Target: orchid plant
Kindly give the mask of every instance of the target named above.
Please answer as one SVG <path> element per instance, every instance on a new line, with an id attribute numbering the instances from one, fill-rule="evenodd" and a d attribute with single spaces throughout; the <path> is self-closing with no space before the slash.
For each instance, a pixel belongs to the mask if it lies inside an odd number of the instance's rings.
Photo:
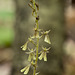
<path id="1" fill-rule="evenodd" d="M 49 43 L 47 44 L 51 44 L 50 39 L 48 33 L 49 35 L 50 30 L 46 31 L 42 30 L 44 29 L 39 29 L 39 17 L 38 13 L 39 9 L 39 5 L 37 4 L 35 0 L 30 0 L 30 3 L 28 4 L 31 8 L 32 10 L 32 15 L 35 19 L 35 23 L 34 32 L 33 36 L 30 36 L 25 44 L 22 46 L 21 47 L 24 52 L 25 50 L 27 55 L 28 53 L 28 58 L 29 64 L 25 67 L 22 69 L 21 68 L 21 72 L 25 73 L 23 74 L 28 74 L 29 70 L 32 65 L 33 69 L 33 75 L 37 75 L 40 73 L 38 72 L 37 71 L 38 60 L 42 60 L 43 59 L 45 61 L 47 61 L 47 53 L 49 53 L 50 47 L 48 48 L 42 46 L 40 50 L 39 48 L 39 44 L 40 46 L 39 42 L 42 37 L 44 37 L 44 42 Z M 32 43 L 34 46 L 31 50 L 28 46 L 29 43 Z"/>

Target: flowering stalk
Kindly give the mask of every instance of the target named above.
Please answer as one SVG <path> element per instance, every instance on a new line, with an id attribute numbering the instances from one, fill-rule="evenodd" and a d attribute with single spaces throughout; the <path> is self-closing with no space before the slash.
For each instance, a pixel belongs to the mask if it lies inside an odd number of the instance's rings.
<path id="1" fill-rule="evenodd" d="M 37 74 L 37 70 L 38 58 L 40 60 L 44 59 L 44 61 L 47 61 L 47 53 L 50 51 L 47 51 L 51 48 L 42 47 L 42 49 L 43 50 L 39 51 L 39 39 L 43 37 L 44 35 L 45 37 L 44 41 L 49 44 L 51 44 L 48 33 L 50 32 L 50 30 L 48 31 L 44 31 L 41 29 L 39 29 L 39 23 L 38 25 L 39 17 L 38 13 L 39 7 L 39 5 L 34 1 L 36 0 L 30 0 L 31 3 L 27 4 L 32 8 L 32 15 L 35 19 L 35 24 L 34 31 L 34 35 L 28 38 L 28 41 L 21 47 L 23 51 L 26 51 L 28 48 L 29 52 L 25 52 L 29 55 L 28 60 L 30 63 L 30 64 L 22 69 L 21 72 L 24 72 L 24 74 L 28 74 L 28 72 L 31 66 L 33 67 L 33 75 L 37 75 L 40 73 L 38 72 Z M 28 47 L 28 43 L 32 43 L 34 46 L 34 48 L 30 49 Z M 38 34 L 42 33 L 41 34 L 41 35 Z M 37 42 L 34 42 L 35 41 Z"/>
<path id="2" fill-rule="evenodd" d="M 37 36 L 37 40 L 36 53 L 36 57 L 34 69 L 33 75 L 37 74 L 36 73 L 36 69 L 38 60 L 38 56 L 39 44 L 39 37 L 38 38 Z M 39 36 L 39 30 L 38 32 L 39 27 L 38 21 L 39 19 L 37 18 L 39 18 L 37 14 L 37 10 L 36 12 L 37 8 L 36 10 L 35 0 L 33 0 L 33 3 L 35 12 L 35 16 L 36 20 L 35 21 L 35 25 L 37 26 L 36 30 L 37 28 L 37 32 L 38 36 Z"/>

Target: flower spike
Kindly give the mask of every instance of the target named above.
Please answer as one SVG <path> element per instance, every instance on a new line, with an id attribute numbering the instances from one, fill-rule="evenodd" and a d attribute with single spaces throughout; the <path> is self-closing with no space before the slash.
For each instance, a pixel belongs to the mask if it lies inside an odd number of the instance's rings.
<path id="1" fill-rule="evenodd" d="M 30 3 L 28 4 L 29 6 L 32 10 L 32 15 L 35 19 L 35 25 L 33 31 L 34 29 L 34 33 L 33 36 L 31 36 L 29 37 L 27 42 L 22 46 L 21 47 L 23 51 L 26 51 L 28 48 L 28 51 L 24 53 L 28 54 L 28 60 L 30 64 L 25 67 L 22 69 L 21 68 L 21 72 L 25 73 L 23 74 L 28 74 L 30 67 L 34 68 L 33 69 L 33 75 L 38 75 L 39 73 L 38 71 L 37 73 L 38 62 L 38 58 L 40 60 L 44 59 L 42 60 L 47 61 L 47 53 L 49 53 L 50 46 L 49 48 L 44 47 L 43 46 L 41 51 L 40 49 L 40 39 L 44 36 L 45 37 L 44 41 L 49 44 L 51 44 L 50 39 L 48 33 L 49 35 L 50 30 L 46 31 L 43 31 L 43 29 L 39 29 L 39 19 L 40 21 L 38 10 L 39 12 L 39 4 L 36 3 L 36 0 L 30 0 Z M 29 47 L 30 46 L 29 48 L 28 46 L 29 42 L 30 43 Z"/>

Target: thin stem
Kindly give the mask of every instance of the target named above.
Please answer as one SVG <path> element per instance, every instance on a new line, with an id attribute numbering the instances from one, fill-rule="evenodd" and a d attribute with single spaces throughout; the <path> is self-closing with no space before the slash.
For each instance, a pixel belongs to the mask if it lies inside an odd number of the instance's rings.
<path id="1" fill-rule="evenodd" d="M 37 74 L 36 73 L 36 67 L 34 67 L 33 71 L 33 75 Z"/>
<path id="2" fill-rule="evenodd" d="M 34 75 L 36 74 L 36 69 L 38 60 L 38 56 L 39 44 L 39 38 L 37 38 L 37 42 L 36 51 L 36 57 L 34 69 L 33 74 Z M 35 3 L 35 0 L 33 0 L 33 4 L 35 11 L 35 18 L 37 18 L 38 14 L 37 16 L 37 11 Z M 35 20 L 36 26 L 37 26 L 37 30 L 39 29 L 39 27 L 38 20 Z M 39 31 L 37 31 L 37 34 L 39 35 Z"/>

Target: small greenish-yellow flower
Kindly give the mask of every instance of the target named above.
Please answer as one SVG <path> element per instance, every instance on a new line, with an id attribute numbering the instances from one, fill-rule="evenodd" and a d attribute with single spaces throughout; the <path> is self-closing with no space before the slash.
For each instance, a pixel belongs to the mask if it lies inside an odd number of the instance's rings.
<path id="1" fill-rule="evenodd" d="M 24 74 L 28 74 L 30 67 L 30 65 L 27 65 L 25 68 L 21 69 L 21 72 L 24 72 Z"/>
<path id="2" fill-rule="evenodd" d="M 44 31 L 40 33 L 45 36 L 45 37 L 44 41 L 49 44 L 51 44 L 50 39 L 48 34 L 50 31 L 51 30 L 47 31 Z"/>
<path id="3" fill-rule="evenodd" d="M 34 27 L 35 34 L 34 32 L 34 37 L 37 38 L 39 38 L 39 29 L 35 28 Z"/>
<path id="4" fill-rule="evenodd" d="M 39 55 L 39 60 L 42 60 L 44 57 L 44 61 L 47 61 L 47 53 L 46 52 L 42 52 L 40 56 Z"/>
<path id="5" fill-rule="evenodd" d="M 35 56 L 35 50 L 31 49 L 32 50 L 28 50 L 31 52 L 27 52 L 25 53 L 29 54 L 28 61 L 35 60 L 36 59 Z"/>
<path id="6" fill-rule="evenodd" d="M 27 48 L 28 40 L 22 47 L 21 45 L 21 47 L 24 52 Z"/>
<path id="7" fill-rule="evenodd" d="M 43 50 L 40 52 L 42 54 L 39 56 L 39 60 L 45 59 L 43 60 L 46 61 L 47 61 L 47 55 L 48 51 L 50 48 L 47 49 L 47 48 L 42 47 Z"/>

